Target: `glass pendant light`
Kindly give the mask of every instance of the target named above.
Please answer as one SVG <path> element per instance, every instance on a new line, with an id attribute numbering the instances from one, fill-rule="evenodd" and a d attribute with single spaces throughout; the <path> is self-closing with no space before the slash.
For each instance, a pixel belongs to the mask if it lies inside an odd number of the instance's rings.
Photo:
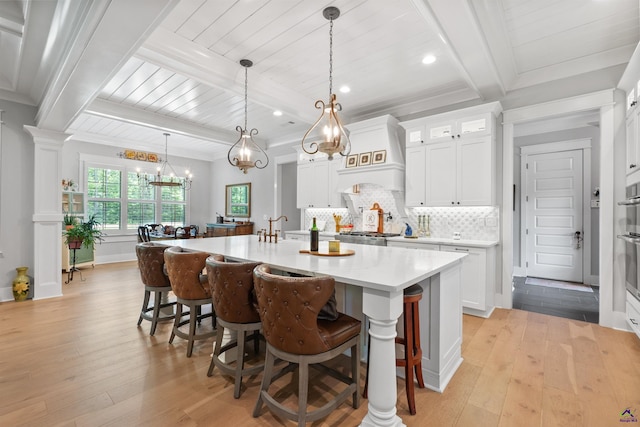
<path id="1" fill-rule="evenodd" d="M 253 65 L 252 61 L 243 58 L 240 63 L 245 69 L 245 77 L 244 114 L 245 118 L 244 123 L 244 128 L 238 125 L 236 129 L 240 134 L 238 141 L 231 147 L 228 153 L 228 160 L 231 165 L 237 167 L 246 174 L 248 169 L 255 167 L 258 169 L 263 169 L 268 165 L 269 161 L 268 157 L 265 151 L 260 148 L 253 139 L 253 136 L 258 134 L 258 130 L 254 128 L 249 131 L 247 125 L 247 106 L 248 68 Z"/>
<path id="2" fill-rule="evenodd" d="M 338 114 L 342 109 L 341 105 L 337 101 L 336 95 L 332 92 L 333 44 L 333 21 L 338 18 L 340 14 L 340 10 L 335 7 L 326 7 L 323 12 L 323 16 L 330 21 L 330 29 L 329 34 L 330 38 L 329 61 L 329 100 L 326 104 L 321 100 L 315 101 L 315 108 L 321 110 L 321 114 L 319 118 L 305 134 L 302 140 L 302 148 L 308 154 L 315 154 L 319 151 L 327 154 L 329 160 L 332 160 L 334 155 L 338 153 L 342 156 L 349 155 L 351 148 L 350 140 L 344 129 Z"/>

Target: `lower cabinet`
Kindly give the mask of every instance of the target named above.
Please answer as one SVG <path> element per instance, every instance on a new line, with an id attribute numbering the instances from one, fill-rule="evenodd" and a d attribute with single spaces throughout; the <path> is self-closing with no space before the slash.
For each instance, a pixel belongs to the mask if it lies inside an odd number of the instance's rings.
<path id="1" fill-rule="evenodd" d="M 631 293 L 627 292 L 626 313 L 627 321 L 630 326 L 635 334 L 640 338 L 640 301 L 634 297 Z"/>
<path id="2" fill-rule="evenodd" d="M 310 232 L 306 231 L 284 231 L 286 241 L 287 240 L 306 241 L 310 241 Z M 326 241 L 333 240 L 336 234 L 329 235 L 321 233 L 319 235 L 319 241 Z"/>
<path id="3" fill-rule="evenodd" d="M 490 316 L 494 309 L 495 288 L 495 272 L 496 252 L 495 247 L 483 248 L 412 242 L 402 242 L 388 241 L 388 246 L 394 246 L 418 249 L 465 253 L 469 255 L 463 259 L 461 270 L 462 292 L 463 313 L 486 318 Z"/>
<path id="4" fill-rule="evenodd" d="M 83 245 L 80 249 L 75 250 L 75 263 L 76 267 L 90 266 L 94 267 L 95 257 L 95 249 L 93 246 L 88 248 Z M 67 244 L 65 243 L 63 238 L 62 249 L 62 268 L 66 273 L 70 270 L 73 265 L 73 250 L 69 249 Z"/>

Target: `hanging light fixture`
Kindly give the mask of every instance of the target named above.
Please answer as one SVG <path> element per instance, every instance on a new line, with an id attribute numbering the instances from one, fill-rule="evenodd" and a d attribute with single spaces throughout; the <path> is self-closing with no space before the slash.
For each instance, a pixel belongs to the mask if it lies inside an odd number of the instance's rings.
<path id="1" fill-rule="evenodd" d="M 332 160 L 334 154 L 338 153 L 342 156 L 346 156 L 350 153 L 351 147 L 350 141 L 348 136 L 344 129 L 338 114 L 342 109 L 341 105 L 337 101 L 336 95 L 332 92 L 333 44 L 333 21 L 338 18 L 340 14 L 340 10 L 335 7 L 328 7 L 323 10 L 323 16 L 330 21 L 330 29 L 329 34 L 330 38 L 329 59 L 329 101 L 327 105 L 321 100 L 317 100 L 314 107 L 321 110 L 321 114 L 319 118 L 305 134 L 302 140 L 302 147 L 305 152 L 309 154 L 315 154 L 319 151 L 327 154 L 329 160 Z M 317 127 L 318 129 L 315 136 L 311 134 Z M 307 140 L 308 136 L 311 141 Z"/>
<path id="2" fill-rule="evenodd" d="M 248 169 L 255 167 L 258 169 L 263 169 L 268 165 L 269 161 L 268 157 L 265 151 L 261 149 L 253 139 L 253 136 L 258 134 L 258 130 L 254 128 L 249 131 L 247 125 L 247 106 L 248 68 L 253 65 L 252 61 L 243 58 L 240 63 L 245 69 L 244 118 L 244 128 L 238 125 L 236 129 L 240 134 L 238 141 L 231 147 L 228 153 L 228 160 L 231 165 L 237 167 L 246 174 Z"/>
<path id="3" fill-rule="evenodd" d="M 138 167 L 137 171 L 137 175 L 140 185 L 145 186 L 176 187 L 180 186 L 185 190 L 190 190 L 193 176 L 187 169 L 185 172 L 185 178 L 178 177 L 173 168 L 168 161 L 167 149 L 169 133 L 164 133 L 165 139 L 165 156 L 161 166 L 158 166 L 155 175 L 152 174 L 142 173 Z M 169 180 L 163 180 L 164 176 L 169 176 Z"/>

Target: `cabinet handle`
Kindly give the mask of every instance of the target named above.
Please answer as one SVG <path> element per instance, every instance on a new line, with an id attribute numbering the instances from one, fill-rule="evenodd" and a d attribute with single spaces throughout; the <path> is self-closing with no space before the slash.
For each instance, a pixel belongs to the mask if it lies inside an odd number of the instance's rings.
<path id="1" fill-rule="evenodd" d="M 636 167 L 638 165 L 634 164 L 630 164 L 629 167 L 631 169 Z"/>
<path id="2" fill-rule="evenodd" d="M 458 200 L 457 204 L 459 205 L 460 203 Z"/>
<path id="3" fill-rule="evenodd" d="M 455 248 L 455 251 L 458 251 L 469 252 L 469 249 Z"/>
<path id="4" fill-rule="evenodd" d="M 462 136 L 459 134 L 458 133 L 457 138 L 460 138 Z"/>
<path id="5" fill-rule="evenodd" d="M 452 201 L 451 204 L 454 205 L 455 203 L 456 202 Z"/>
<path id="6" fill-rule="evenodd" d="M 633 101 L 630 105 L 632 107 L 636 105 L 637 103 L 637 101 Z"/>
<path id="7" fill-rule="evenodd" d="M 451 138 L 454 139 L 455 139 L 455 135 L 451 135 Z"/>
<path id="8" fill-rule="evenodd" d="M 634 325 L 638 325 L 638 324 L 635 319 L 631 318 L 629 319 L 632 324 Z"/>

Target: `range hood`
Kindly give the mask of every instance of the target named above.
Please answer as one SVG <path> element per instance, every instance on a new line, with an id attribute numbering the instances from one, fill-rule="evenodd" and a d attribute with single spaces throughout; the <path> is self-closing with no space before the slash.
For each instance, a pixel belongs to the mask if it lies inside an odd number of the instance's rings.
<path id="1" fill-rule="evenodd" d="M 405 175 L 404 144 L 400 144 L 399 133 L 404 142 L 404 131 L 399 127 L 397 119 L 389 115 L 350 124 L 345 126 L 350 133 L 351 153 L 347 160 L 347 165 L 352 155 L 361 158 L 363 153 L 370 153 L 371 164 L 359 166 L 359 160 L 356 166 L 338 169 L 338 187 L 341 192 L 351 193 L 354 185 L 365 184 L 375 184 L 391 191 L 404 193 L 405 185 Z M 376 163 L 375 153 L 384 151 L 384 162 Z"/>

